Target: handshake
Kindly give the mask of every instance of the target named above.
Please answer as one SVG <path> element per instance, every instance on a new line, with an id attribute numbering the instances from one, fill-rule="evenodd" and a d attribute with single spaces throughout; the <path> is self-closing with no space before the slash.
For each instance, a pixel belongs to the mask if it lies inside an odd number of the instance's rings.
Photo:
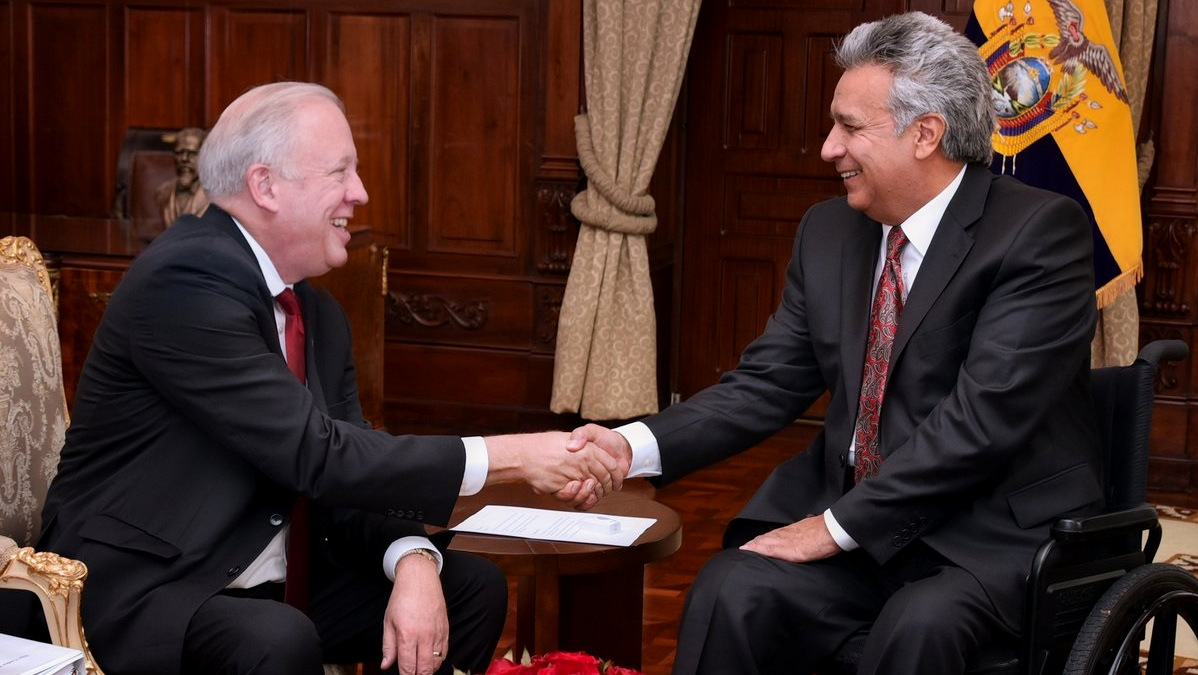
<path id="1" fill-rule="evenodd" d="M 588 424 L 570 432 L 547 432 L 486 437 L 489 464 L 487 484 L 526 482 L 537 492 L 552 494 L 560 500 L 582 510 L 590 509 L 605 495 L 620 489 L 630 469 L 632 458 L 631 448 L 624 436 L 598 425 Z"/>

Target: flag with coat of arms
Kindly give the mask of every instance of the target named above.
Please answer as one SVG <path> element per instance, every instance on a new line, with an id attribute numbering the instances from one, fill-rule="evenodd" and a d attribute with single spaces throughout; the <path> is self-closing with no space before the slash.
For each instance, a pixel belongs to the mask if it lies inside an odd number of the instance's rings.
<path id="1" fill-rule="evenodd" d="M 1026 183 L 1073 197 L 1088 211 L 1092 224 L 1097 303 L 1100 308 L 1135 285 L 1143 274 L 1140 200 L 1135 151 L 1135 136 L 1121 65 L 1103 0 L 976 0 L 965 32 L 975 43 L 988 68 L 999 125 L 993 136 L 994 171 L 1010 174 Z"/>

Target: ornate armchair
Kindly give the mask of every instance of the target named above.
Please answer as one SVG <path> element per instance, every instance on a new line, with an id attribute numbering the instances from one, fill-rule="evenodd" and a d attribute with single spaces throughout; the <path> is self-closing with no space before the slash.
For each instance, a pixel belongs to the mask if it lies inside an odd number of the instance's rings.
<path id="1" fill-rule="evenodd" d="M 69 420 L 62 381 L 61 358 L 53 293 L 44 260 L 33 242 L 24 237 L 0 238 L 0 589 L 30 590 L 39 597 L 53 643 L 84 651 L 89 675 L 102 675 L 87 646 L 80 618 L 80 599 L 87 570 L 82 563 L 47 552 L 39 552 L 30 547 L 40 529 L 40 513 L 47 488 L 55 473 Z"/>

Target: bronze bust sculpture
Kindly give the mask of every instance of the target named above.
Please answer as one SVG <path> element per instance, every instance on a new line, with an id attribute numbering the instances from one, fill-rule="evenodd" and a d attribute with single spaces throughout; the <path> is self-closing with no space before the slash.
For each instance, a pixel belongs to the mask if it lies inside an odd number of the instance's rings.
<path id="1" fill-rule="evenodd" d="M 196 166 L 196 156 L 207 132 L 199 128 L 189 127 L 179 131 L 176 137 L 174 149 L 176 173 L 175 178 L 163 184 L 156 193 L 156 201 L 162 213 L 164 227 L 168 226 L 181 215 L 188 214 L 202 215 L 209 203 L 198 177 Z"/>

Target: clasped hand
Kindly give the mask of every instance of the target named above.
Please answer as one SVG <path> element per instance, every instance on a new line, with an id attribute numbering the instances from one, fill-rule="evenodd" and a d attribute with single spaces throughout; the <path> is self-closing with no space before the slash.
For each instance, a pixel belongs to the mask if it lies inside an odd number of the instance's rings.
<path id="1" fill-rule="evenodd" d="M 543 432 L 530 434 L 491 437 L 487 439 L 490 466 L 487 483 L 526 482 L 538 493 L 550 494 L 580 510 L 590 509 L 604 496 L 621 488 L 630 464 L 618 458 L 594 443 L 576 442 L 566 432 Z"/>

